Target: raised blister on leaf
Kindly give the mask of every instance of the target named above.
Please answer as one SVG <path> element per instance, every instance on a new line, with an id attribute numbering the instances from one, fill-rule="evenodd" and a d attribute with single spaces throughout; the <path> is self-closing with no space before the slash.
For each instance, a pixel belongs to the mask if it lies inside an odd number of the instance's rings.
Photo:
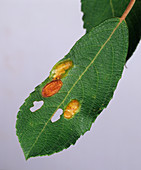
<path id="1" fill-rule="evenodd" d="M 64 116 L 66 119 L 70 119 L 71 118 L 78 112 L 80 108 L 80 104 L 78 100 L 73 99 L 67 106 L 64 112 Z"/>
<path id="2" fill-rule="evenodd" d="M 70 60 L 65 60 L 67 61 L 63 61 L 54 66 L 52 71 L 51 74 L 51 78 L 52 76 L 54 80 L 59 79 L 60 79 L 66 75 L 68 71 L 72 68 L 73 64 L 74 63 Z"/>
<path id="3" fill-rule="evenodd" d="M 45 97 L 50 97 L 54 95 L 59 92 L 59 91 L 61 88 L 63 84 L 61 80 L 54 80 L 52 81 L 46 85 L 44 87 L 42 90 L 42 96 Z"/>

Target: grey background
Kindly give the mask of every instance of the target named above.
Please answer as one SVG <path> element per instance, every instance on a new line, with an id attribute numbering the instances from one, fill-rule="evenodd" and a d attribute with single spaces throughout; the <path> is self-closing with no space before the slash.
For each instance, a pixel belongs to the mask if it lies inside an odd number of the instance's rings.
<path id="1" fill-rule="evenodd" d="M 97 119 L 93 125 L 90 132 L 88 132 L 78 140 L 75 146 L 72 146 L 68 149 L 48 157 L 49 156 L 34 158 L 30 159 L 26 162 L 15 132 L 16 115 L 20 106 L 28 96 L 30 92 L 48 76 L 53 65 L 66 54 L 78 39 L 85 34 L 85 30 L 83 29 L 82 14 L 80 11 L 80 0 L 0 0 L 0 170 L 57 170 L 89 170 L 93 169 L 98 170 L 141 170 L 141 105 L 141 42 L 132 58 L 127 64 L 128 69 L 125 68 L 122 78 L 119 83 L 113 98 L 108 106 Z"/>

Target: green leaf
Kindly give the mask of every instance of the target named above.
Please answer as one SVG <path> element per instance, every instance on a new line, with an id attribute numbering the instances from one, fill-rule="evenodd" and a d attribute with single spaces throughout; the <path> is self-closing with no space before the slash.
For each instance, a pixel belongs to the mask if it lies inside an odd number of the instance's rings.
<path id="1" fill-rule="evenodd" d="M 82 10 L 84 14 L 83 18 L 84 22 L 84 29 L 85 27 L 87 32 L 88 32 L 94 27 L 98 25 L 102 22 L 109 18 L 116 17 L 121 17 L 123 13 L 127 7 L 130 1 L 131 0 L 81 0 L 82 4 Z M 129 30 L 129 48 L 127 57 L 126 61 L 127 60 L 131 57 L 139 42 L 141 37 L 141 2 L 140 0 L 136 0 L 136 1 L 132 9 L 126 19 Z"/>
<path id="2" fill-rule="evenodd" d="M 35 91 L 31 93 L 29 97 L 25 101 L 25 102 L 21 107 L 17 117 L 17 121 L 16 125 L 18 137 L 26 159 L 36 156 L 49 155 L 67 148 L 72 144 L 75 144 L 76 140 L 87 131 L 90 130 L 91 125 L 102 110 L 106 107 L 113 95 L 113 93 L 121 76 L 123 69 L 128 49 L 128 30 L 125 22 L 120 23 L 120 19 L 116 18 L 114 19 L 110 19 L 101 24 L 80 39 L 66 56 L 58 63 L 53 68 L 48 78 L 43 83 L 36 87 Z M 60 90 L 56 94 L 46 98 L 41 95 L 46 84 L 51 83 L 55 73 L 54 69 L 62 63 L 67 61 L 72 61 L 73 65 L 61 78 L 63 85 Z M 64 112 L 61 116 L 60 119 L 52 123 L 51 119 L 54 114 L 59 109 L 65 110 L 68 105 L 72 100 L 77 100 L 80 105 L 76 113 L 72 118 L 68 119 L 64 117 Z M 41 108 L 34 112 L 30 111 L 35 101 L 43 101 L 44 103 Z"/>

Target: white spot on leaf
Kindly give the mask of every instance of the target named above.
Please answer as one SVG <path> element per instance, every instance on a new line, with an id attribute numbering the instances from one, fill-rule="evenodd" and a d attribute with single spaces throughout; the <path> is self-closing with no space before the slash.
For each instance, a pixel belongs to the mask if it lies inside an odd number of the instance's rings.
<path id="1" fill-rule="evenodd" d="M 42 101 L 38 101 L 40 102 L 35 101 L 33 104 L 35 105 L 29 109 L 31 110 L 29 111 L 34 112 L 38 110 L 43 106 L 44 102 Z"/>
<path id="2" fill-rule="evenodd" d="M 60 117 L 63 113 L 63 110 L 62 109 L 58 109 L 51 119 L 52 123 L 53 123 L 60 119 Z"/>

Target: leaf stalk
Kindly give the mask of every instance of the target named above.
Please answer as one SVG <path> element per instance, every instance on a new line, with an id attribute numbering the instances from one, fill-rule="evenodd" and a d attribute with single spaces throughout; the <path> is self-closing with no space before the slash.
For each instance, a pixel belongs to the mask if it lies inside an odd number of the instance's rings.
<path id="1" fill-rule="evenodd" d="M 127 16 L 131 10 L 136 1 L 137 0 L 131 0 L 123 14 L 121 18 L 120 17 L 120 22 L 121 22 L 126 19 Z"/>

